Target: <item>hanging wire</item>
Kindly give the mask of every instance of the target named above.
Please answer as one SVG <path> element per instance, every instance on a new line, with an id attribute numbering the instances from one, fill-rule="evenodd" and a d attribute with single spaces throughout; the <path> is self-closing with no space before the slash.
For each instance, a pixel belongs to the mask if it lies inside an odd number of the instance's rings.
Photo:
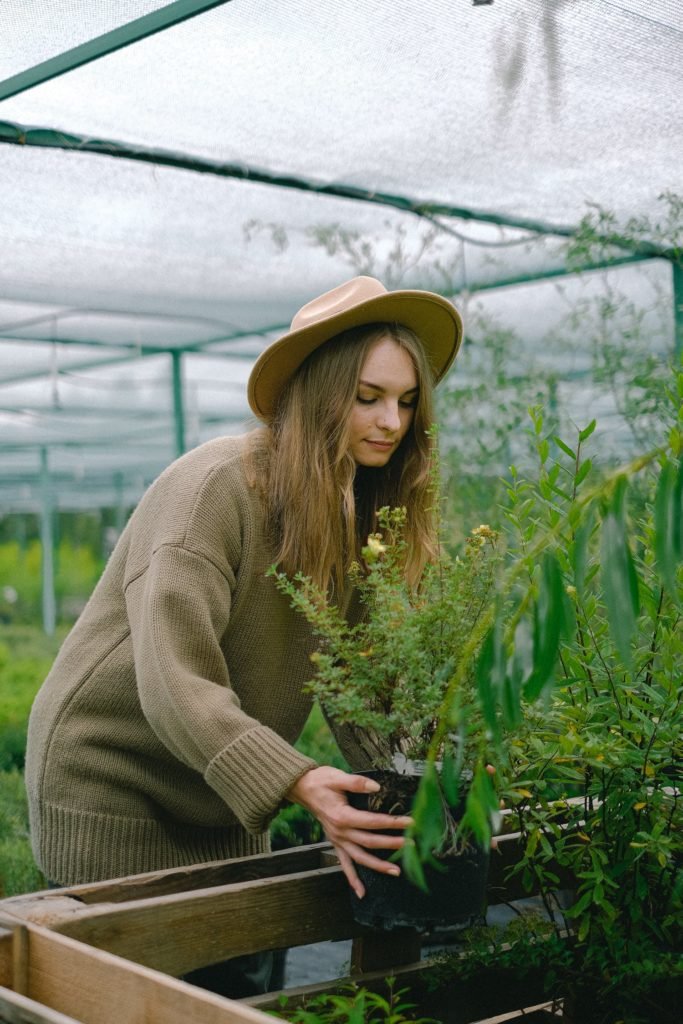
<path id="1" fill-rule="evenodd" d="M 611 0 L 603 0 L 604 4 L 630 16 L 640 21 L 655 25 L 660 28 L 664 28 L 679 35 L 683 34 L 683 30 L 673 24 L 667 23 L 647 15 L 641 14 L 628 7 L 622 5 Z"/>
<path id="2" fill-rule="evenodd" d="M 459 295 L 459 305 L 463 321 L 463 329 L 465 333 L 467 328 L 469 309 L 471 294 L 469 287 L 469 283 L 467 269 L 466 248 L 465 239 L 461 239 L 460 243 L 461 249 L 462 285 Z"/>
<path id="3" fill-rule="evenodd" d="M 506 248 L 521 245 L 526 245 L 540 238 L 549 237 L 554 237 L 552 231 L 534 231 L 521 238 L 495 241 L 473 238 L 445 223 L 436 216 L 426 213 L 421 213 L 420 217 L 428 221 L 445 233 L 454 237 L 463 242 L 482 247 L 491 248 Z"/>

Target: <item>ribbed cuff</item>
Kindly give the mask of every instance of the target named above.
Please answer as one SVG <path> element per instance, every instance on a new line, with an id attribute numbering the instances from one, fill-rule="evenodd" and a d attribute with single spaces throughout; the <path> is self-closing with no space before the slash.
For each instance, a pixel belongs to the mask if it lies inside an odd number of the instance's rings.
<path id="1" fill-rule="evenodd" d="M 316 762 L 298 752 L 277 734 L 266 726 L 258 726 L 242 735 L 211 761 L 205 775 L 206 781 L 230 807 L 246 829 L 253 834 L 264 833 L 277 812 L 291 786 L 307 771 L 318 766 Z"/>
<path id="2" fill-rule="evenodd" d="M 239 825 L 210 828 L 153 820 L 128 818 L 100 813 L 71 810 L 47 804 L 32 819 L 32 841 L 36 860 L 46 877 L 63 885 L 70 885 L 116 878 L 144 872 L 257 854 L 269 850 L 268 833 L 258 836 L 250 835 Z"/>

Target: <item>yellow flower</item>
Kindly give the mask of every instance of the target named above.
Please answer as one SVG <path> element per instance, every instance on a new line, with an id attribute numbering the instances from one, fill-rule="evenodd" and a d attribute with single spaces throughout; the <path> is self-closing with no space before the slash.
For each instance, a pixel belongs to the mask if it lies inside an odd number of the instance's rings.
<path id="1" fill-rule="evenodd" d="M 495 539 L 497 536 L 497 532 L 492 529 L 488 524 L 482 524 L 478 527 L 474 528 L 471 532 L 473 536 L 488 539 Z"/>
<path id="2" fill-rule="evenodd" d="M 382 542 L 380 534 L 372 534 L 368 536 L 367 548 L 373 557 L 378 557 L 386 551 L 386 546 Z"/>

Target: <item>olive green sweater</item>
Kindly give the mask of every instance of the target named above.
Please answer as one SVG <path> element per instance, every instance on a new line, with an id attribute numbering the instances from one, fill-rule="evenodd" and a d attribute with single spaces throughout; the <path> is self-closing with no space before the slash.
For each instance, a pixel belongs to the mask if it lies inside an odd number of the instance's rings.
<path id="1" fill-rule="evenodd" d="M 262 510 L 257 490 L 248 484 L 243 458 L 247 438 L 214 439 L 178 460 L 151 486 L 127 525 L 88 604 L 64 644 L 36 700 L 30 718 L 26 773 L 34 854 L 47 878 L 66 885 L 267 850 L 267 828 L 292 783 L 316 763 L 292 749 L 312 706 L 301 687 L 311 676 L 310 655 L 315 646 L 308 626 L 264 574 L 273 557 L 264 539 Z"/>

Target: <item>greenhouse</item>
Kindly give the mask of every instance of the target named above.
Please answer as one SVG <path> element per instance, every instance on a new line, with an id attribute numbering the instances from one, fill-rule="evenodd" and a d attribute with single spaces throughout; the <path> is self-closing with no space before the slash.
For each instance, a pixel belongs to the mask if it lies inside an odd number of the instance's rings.
<path id="1" fill-rule="evenodd" d="M 277 1004 L 189 996 L 183 975 L 221 958 L 327 940 L 354 940 L 351 970 L 363 995 L 335 1017 L 324 999 L 289 1010 L 291 1020 L 386 1021 L 368 977 L 391 977 L 428 955 L 413 935 L 377 934 L 352 919 L 333 845 L 283 869 L 286 846 L 325 844 L 323 831 L 281 811 L 264 865 L 184 875 L 131 884 L 130 920 L 146 921 L 137 946 L 125 937 L 129 918 L 94 927 L 124 897 L 104 880 L 79 879 L 72 897 L 89 911 L 56 921 L 36 896 L 18 939 L 12 902 L 49 881 L 29 861 L 22 778 L 28 709 L 60 645 L 82 611 L 136 505 L 168 466 L 212 439 L 244 434 L 258 425 L 246 393 L 253 366 L 307 302 L 358 276 L 377 278 L 388 290 L 427 290 L 453 303 L 465 324 L 460 353 L 435 393 L 445 539 L 460 588 L 406 648 L 406 672 L 418 678 L 429 634 L 462 618 L 452 642 L 429 764 L 462 725 L 469 686 L 485 727 L 471 775 L 480 819 L 474 838 L 503 834 L 488 877 L 502 904 L 534 896 L 559 927 L 549 938 L 606 959 L 586 961 L 586 976 L 602 976 L 607 1007 L 599 1024 L 670 1024 L 681 977 L 680 717 L 683 659 L 680 623 L 683 498 L 683 130 L 682 115 L 683 3 L 679 0 L 317 0 L 99 0 L 6 0 L 0 6 L 0 767 L 8 786 L 0 819 L 0 1021 L 256 1021 Z M 582 998 L 533 978 L 522 995 L 505 980 L 508 1003 L 478 1002 L 471 974 L 448 982 L 451 994 L 400 1015 L 385 988 L 386 1020 L 484 1021 L 525 1009 L 528 1018 L 590 1024 Z M 315 708 L 298 747 L 314 760 L 348 769 L 320 713 L 351 648 L 342 647 L 328 673 L 319 662 Z M 158 932 L 184 928 L 205 885 L 217 887 L 216 930 L 238 919 L 233 938 L 205 952 L 199 934 L 166 949 Z M 380 651 L 386 636 L 412 637 L 412 625 L 391 617 L 369 623 L 355 660 Z M 522 970 L 481 938 L 472 958 L 478 969 Z M 388 576 L 396 520 L 385 519 L 376 540 Z M 369 608 L 385 593 L 371 553 L 365 566 Z M 82 946 L 59 981 L 63 934 Z M 433 852 L 418 833 L 413 841 L 418 875 Z M 111 960 L 106 985 L 88 958 L 95 948 Z M 429 781 L 425 782 L 416 827 L 429 830 Z M 332 651 L 334 641 L 311 609 L 299 608 Z M 102 1006 L 127 985 L 129 1011 Z M 23 983 L 17 982 L 17 943 L 27 941 Z M 277 901 L 299 900 L 297 929 Z M 153 919 L 142 906 L 157 895 L 169 900 Z M 441 935 L 451 960 L 467 946 Z M 469 557 L 479 559 L 476 578 L 462 576 Z M 490 801 L 503 800 L 511 817 L 500 820 Z M 496 795 L 482 765 L 496 762 Z M 652 1001 L 648 979 L 672 998 Z M 280 873 L 293 887 L 265 891 Z M 247 887 L 263 879 L 263 906 Z M 254 919 L 261 946 L 244 941 Z M 558 956 L 544 976 L 563 977 Z M 541 940 L 519 932 L 520 949 Z"/>

